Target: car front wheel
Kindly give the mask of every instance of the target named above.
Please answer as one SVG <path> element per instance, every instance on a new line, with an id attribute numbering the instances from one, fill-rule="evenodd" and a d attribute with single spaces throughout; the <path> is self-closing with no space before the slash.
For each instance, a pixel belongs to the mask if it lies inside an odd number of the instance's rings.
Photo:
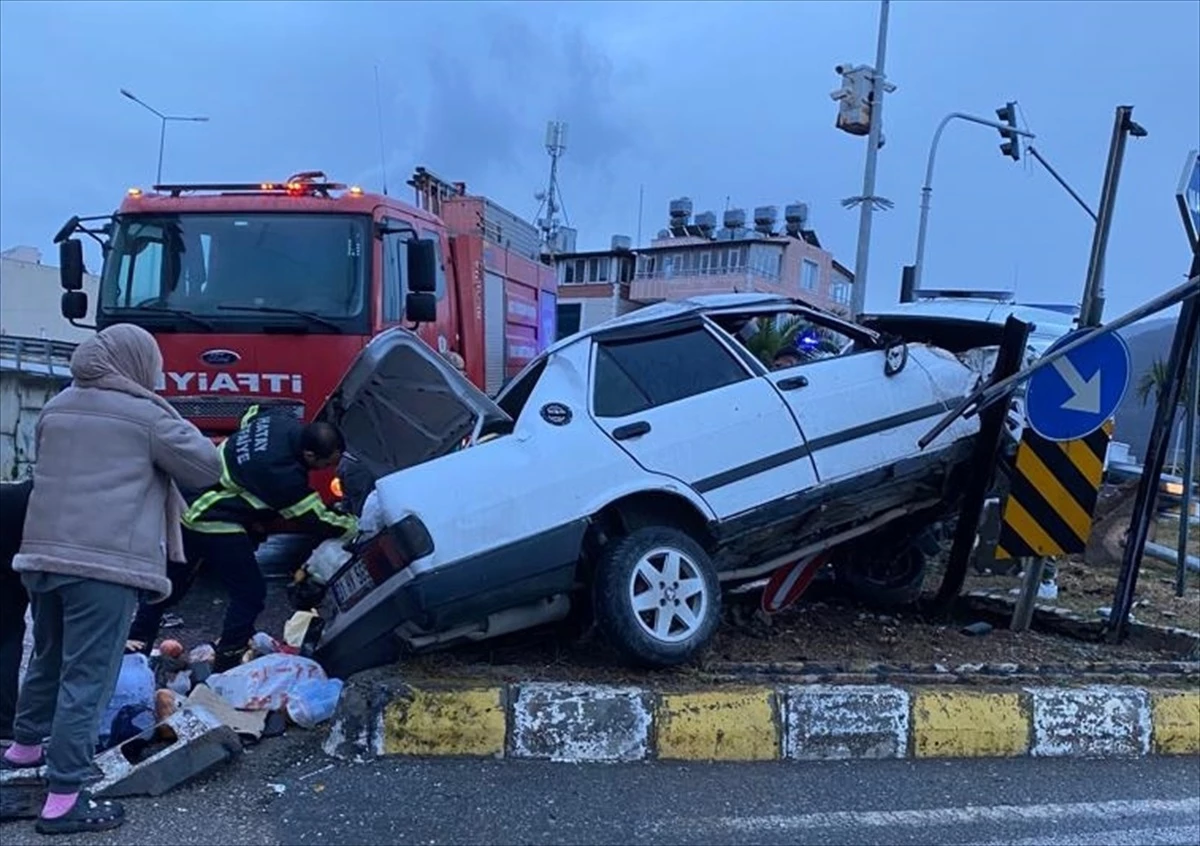
<path id="1" fill-rule="evenodd" d="M 637 663 L 652 667 L 674 666 L 689 660 L 705 646 L 714 634 L 720 618 L 720 586 L 711 558 L 695 541 L 682 531 L 666 527 L 646 527 L 637 530 L 609 545 L 603 553 L 594 586 L 597 623 L 608 638 L 618 649 Z"/>

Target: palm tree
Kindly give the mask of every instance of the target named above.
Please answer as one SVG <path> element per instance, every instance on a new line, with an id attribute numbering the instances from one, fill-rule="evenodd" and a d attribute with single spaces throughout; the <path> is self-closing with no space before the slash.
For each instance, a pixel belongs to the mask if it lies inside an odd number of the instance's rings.
<path id="1" fill-rule="evenodd" d="M 1137 388 L 1137 393 L 1142 405 L 1146 406 L 1152 397 L 1156 400 L 1167 383 L 1167 368 L 1165 362 L 1162 358 L 1156 358 L 1150 367 L 1140 377 Z M 1186 379 L 1182 387 L 1179 404 L 1186 407 L 1191 390 L 1191 379 Z"/>
<path id="2" fill-rule="evenodd" d="M 817 338 L 818 348 L 828 353 L 836 354 L 839 347 L 836 334 L 822 327 L 813 325 L 797 316 L 755 317 L 756 332 L 745 342 L 746 348 L 768 367 L 772 365 L 775 357 L 780 351 L 795 347 L 802 332 L 810 333 Z"/>
<path id="3" fill-rule="evenodd" d="M 805 325 L 801 319 L 790 315 L 779 320 L 767 317 L 755 318 L 757 331 L 746 342 L 746 347 L 766 365 L 770 367 L 776 355 L 782 350 L 794 345 L 798 335 Z"/>

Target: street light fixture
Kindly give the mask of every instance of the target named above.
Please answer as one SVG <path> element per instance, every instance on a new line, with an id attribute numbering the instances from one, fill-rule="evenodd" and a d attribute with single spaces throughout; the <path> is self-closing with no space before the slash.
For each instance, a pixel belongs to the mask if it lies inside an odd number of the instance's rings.
<path id="1" fill-rule="evenodd" d="M 141 106 L 159 118 L 161 122 L 160 137 L 160 144 L 158 156 L 156 184 L 162 184 L 162 168 L 165 143 L 165 134 L 167 122 L 171 121 L 186 122 L 208 122 L 209 118 L 205 116 L 175 116 L 167 115 L 149 105 L 128 90 L 121 87 L 120 94 L 130 100 Z"/>

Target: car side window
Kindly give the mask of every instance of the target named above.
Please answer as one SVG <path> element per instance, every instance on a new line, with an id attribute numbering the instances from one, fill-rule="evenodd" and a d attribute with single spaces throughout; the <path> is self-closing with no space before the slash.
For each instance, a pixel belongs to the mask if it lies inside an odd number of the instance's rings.
<path id="1" fill-rule="evenodd" d="M 400 322 L 403 312 L 403 302 L 406 285 L 405 275 L 407 258 L 406 235 L 402 233 L 389 233 L 383 237 L 384 267 L 384 281 L 382 315 L 384 324 L 391 324 Z"/>
<path id="2" fill-rule="evenodd" d="M 599 343 L 596 355 L 593 404 L 595 415 L 602 417 L 620 417 L 674 402 L 750 378 L 744 367 L 704 328 L 696 327 L 654 337 Z"/>

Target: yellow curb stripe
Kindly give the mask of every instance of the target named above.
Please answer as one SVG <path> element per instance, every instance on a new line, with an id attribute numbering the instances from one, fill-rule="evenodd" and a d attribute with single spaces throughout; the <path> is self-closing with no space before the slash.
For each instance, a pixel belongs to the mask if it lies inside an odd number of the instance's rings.
<path id="1" fill-rule="evenodd" d="M 1200 755 L 1200 692 L 1196 691 L 1181 692 L 1156 692 L 1151 695 L 1152 747 L 1154 754 L 1171 755 Z"/>
<path id="2" fill-rule="evenodd" d="M 773 760 L 780 758 L 780 739 L 775 692 L 768 687 L 730 691 L 662 695 L 656 711 L 655 728 L 658 758 L 668 760 L 705 760 L 750 761 Z"/>
<path id="3" fill-rule="evenodd" d="M 445 691 L 411 690 L 408 696 L 396 697 L 384 709 L 383 751 L 385 755 L 439 756 L 498 756 L 504 753 L 506 732 L 506 713 L 504 691 L 498 687 Z"/>
<path id="4" fill-rule="evenodd" d="M 1025 755 L 1029 752 L 1032 720 L 1030 708 L 1023 693 L 1011 692 L 1000 693 L 969 691 L 922 691 L 914 695 L 911 725 L 914 757 L 922 758 L 945 757 L 1008 757 Z"/>

